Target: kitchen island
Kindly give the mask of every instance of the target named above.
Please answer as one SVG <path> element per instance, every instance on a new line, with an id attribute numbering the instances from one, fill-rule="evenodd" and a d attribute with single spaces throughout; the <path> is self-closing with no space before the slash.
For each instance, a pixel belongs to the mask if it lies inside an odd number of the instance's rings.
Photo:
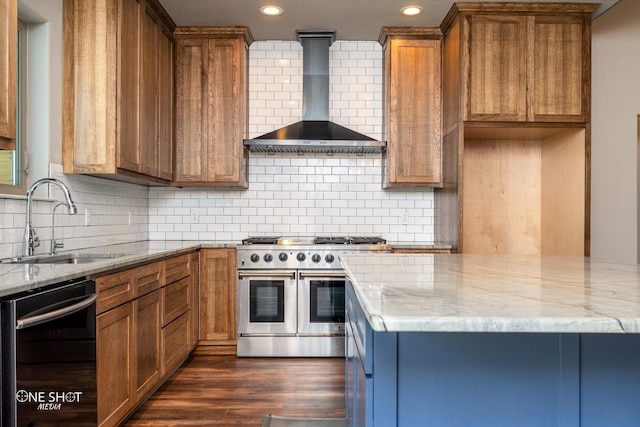
<path id="1" fill-rule="evenodd" d="M 490 255 L 393 255 L 342 256 L 349 281 L 346 300 L 347 358 L 347 412 L 350 425 L 383 426 L 477 427 L 493 426 L 570 427 L 637 426 L 640 416 L 640 267 L 596 261 L 580 257 Z"/>

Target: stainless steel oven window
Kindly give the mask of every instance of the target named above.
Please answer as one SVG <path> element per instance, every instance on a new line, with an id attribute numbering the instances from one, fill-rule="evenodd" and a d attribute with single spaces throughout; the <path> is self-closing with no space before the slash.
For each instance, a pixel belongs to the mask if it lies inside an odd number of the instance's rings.
<path id="1" fill-rule="evenodd" d="M 345 317 L 345 280 L 309 280 L 310 292 L 310 316 L 309 321 L 312 323 L 344 323 Z"/>
<path id="2" fill-rule="evenodd" d="M 284 299 L 284 287 L 285 285 L 283 280 L 250 280 L 250 322 L 284 322 L 285 318 Z"/>

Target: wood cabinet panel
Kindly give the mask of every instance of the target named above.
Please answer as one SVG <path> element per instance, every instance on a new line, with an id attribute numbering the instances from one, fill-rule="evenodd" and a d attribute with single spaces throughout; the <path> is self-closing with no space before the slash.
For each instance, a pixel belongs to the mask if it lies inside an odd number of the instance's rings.
<path id="1" fill-rule="evenodd" d="M 191 297 L 189 309 L 190 320 L 189 341 L 190 348 L 195 348 L 199 341 L 200 297 L 199 251 L 190 255 L 190 293 Z"/>
<path id="2" fill-rule="evenodd" d="M 165 326 L 172 321 L 184 313 L 189 310 L 190 300 L 190 288 L 191 280 L 189 276 L 162 288 L 162 326 Z"/>
<path id="3" fill-rule="evenodd" d="M 235 249 L 203 249 L 201 253 L 201 264 L 200 313 L 200 340 L 210 344 L 235 345 L 236 341 L 236 279 L 237 259 Z"/>
<path id="4" fill-rule="evenodd" d="M 192 254 L 188 254 L 175 257 L 171 258 L 164 261 L 165 267 L 165 278 L 164 283 L 169 284 L 181 279 L 190 275 L 192 271 Z"/>
<path id="5" fill-rule="evenodd" d="M 141 401 L 159 383 L 161 374 L 161 338 L 160 331 L 161 319 L 160 292 L 157 290 L 133 301 L 134 322 L 135 328 L 134 344 L 135 352 L 133 356 L 135 378 L 134 382 L 135 388 L 135 403 Z"/>
<path id="6" fill-rule="evenodd" d="M 172 69 L 172 59 L 167 50 L 167 36 L 162 39 L 161 34 L 170 34 L 175 26 L 156 0 L 102 0 L 87 2 L 76 0 L 64 0 L 63 117 L 63 164 L 65 173 L 84 173 L 139 183 L 155 182 L 169 184 L 171 177 L 170 163 L 166 158 L 172 151 L 172 121 L 159 121 L 167 118 L 167 111 L 172 112 L 172 85 L 158 86 L 166 82 L 168 70 Z"/>
<path id="7" fill-rule="evenodd" d="M 390 27 L 384 27 L 385 38 L 380 41 L 384 44 L 385 52 L 384 125 L 388 148 L 385 152 L 383 174 L 383 188 L 424 186 L 435 187 L 441 186 L 442 156 L 442 81 L 441 65 L 442 45 L 440 32 L 436 29 L 431 31 Z"/>
<path id="8" fill-rule="evenodd" d="M 132 275 L 134 281 L 135 295 L 136 297 L 144 295 L 160 288 L 162 281 L 161 275 L 162 271 L 162 264 L 159 262 L 155 262 L 130 270 L 129 270 Z"/>
<path id="9" fill-rule="evenodd" d="M 188 334 L 190 319 L 188 312 L 183 314 L 162 329 L 162 357 L 163 375 L 171 373 L 188 354 L 191 349 L 189 345 L 189 334 Z"/>
<path id="10" fill-rule="evenodd" d="M 574 255 L 589 256 L 590 247 L 590 73 L 591 14 L 598 5 L 582 3 L 520 3 L 464 2 L 454 4 L 441 26 L 444 36 L 443 74 L 450 77 L 445 78 L 444 133 L 445 155 L 443 191 L 435 192 L 435 228 L 438 242 L 450 244 L 460 253 L 496 253 Z"/>
<path id="11" fill-rule="evenodd" d="M 117 306 L 125 303 L 133 299 L 135 294 L 134 282 L 131 270 L 128 270 L 96 278 L 97 306 L 97 313 L 99 314 Z"/>
<path id="12" fill-rule="evenodd" d="M 522 121 L 526 120 L 526 45 L 527 28 L 525 16 L 509 16 L 473 15 L 469 18 L 469 83 L 468 120 L 501 120 Z"/>
<path id="13" fill-rule="evenodd" d="M 99 419 L 103 426 L 120 425 L 126 416 L 142 403 L 157 386 L 162 381 L 182 362 L 197 343 L 198 283 L 199 254 L 195 252 L 144 265 L 96 278 L 96 289 L 98 294 L 97 339 Z M 194 333 L 193 320 L 196 324 Z"/>
<path id="14" fill-rule="evenodd" d="M 6 149 L 11 150 L 15 149 L 16 129 L 16 106 L 17 50 L 16 46 L 17 28 L 17 0 L 0 0 L 0 149 Z"/>
<path id="15" fill-rule="evenodd" d="M 529 56 L 533 62 L 532 81 L 531 120 L 536 121 L 586 121 L 590 110 L 589 74 L 584 71 L 590 67 L 590 55 L 584 40 L 585 28 L 591 24 L 580 16 L 536 16 L 531 19 L 530 27 L 533 33 Z"/>
<path id="16" fill-rule="evenodd" d="M 174 48 L 173 37 L 171 33 L 166 31 L 165 27 L 159 26 L 159 35 L 158 56 L 159 54 L 158 88 L 158 176 L 164 179 L 171 180 L 173 176 L 174 131 Z"/>
<path id="17" fill-rule="evenodd" d="M 175 32 L 177 57 L 176 74 L 176 162 L 175 185 L 210 185 L 246 187 L 247 154 L 242 142 L 247 132 L 247 46 L 253 41 L 246 27 L 178 27 Z"/>
<path id="18" fill-rule="evenodd" d="M 132 368 L 131 359 L 133 343 L 133 320 L 132 303 L 127 303 L 100 315 L 97 318 L 97 371 L 98 405 L 98 426 L 107 427 L 119 425 L 120 421 L 133 406 L 132 381 Z"/>

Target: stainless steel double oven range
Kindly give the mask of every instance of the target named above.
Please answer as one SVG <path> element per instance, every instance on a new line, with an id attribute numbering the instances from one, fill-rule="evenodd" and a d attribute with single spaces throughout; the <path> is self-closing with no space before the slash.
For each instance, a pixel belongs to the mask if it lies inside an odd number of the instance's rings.
<path id="1" fill-rule="evenodd" d="M 346 278 L 339 259 L 340 254 L 353 253 L 388 252 L 389 248 L 385 240 L 378 237 L 326 237 L 306 238 L 253 237 L 243 240 L 243 245 L 238 247 L 238 332 L 237 355 L 244 357 L 344 357 L 345 286 Z"/>

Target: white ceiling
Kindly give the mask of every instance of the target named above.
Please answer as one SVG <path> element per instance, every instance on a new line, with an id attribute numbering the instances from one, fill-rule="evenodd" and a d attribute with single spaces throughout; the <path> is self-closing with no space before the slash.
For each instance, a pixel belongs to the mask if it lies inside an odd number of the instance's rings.
<path id="1" fill-rule="evenodd" d="M 413 26 L 438 27 L 453 3 L 453 0 L 159 0 L 178 26 L 232 26 L 237 25 L 248 26 L 256 40 L 295 40 L 295 29 L 308 29 L 336 30 L 336 40 L 377 40 L 382 26 Z M 595 18 L 620 0 L 564 0 L 569 2 L 603 3 L 594 13 Z M 267 17 L 260 14 L 259 7 L 270 4 L 281 6 L 285 13 L 276 17 Z M 401 8 L 408 5 L 416 5 L 424 7 L 424 13 L 416 17 L 402 17 L 399 12 Z M 551 2 L 559 0 L 521 0 L 521 2 Z"/>

